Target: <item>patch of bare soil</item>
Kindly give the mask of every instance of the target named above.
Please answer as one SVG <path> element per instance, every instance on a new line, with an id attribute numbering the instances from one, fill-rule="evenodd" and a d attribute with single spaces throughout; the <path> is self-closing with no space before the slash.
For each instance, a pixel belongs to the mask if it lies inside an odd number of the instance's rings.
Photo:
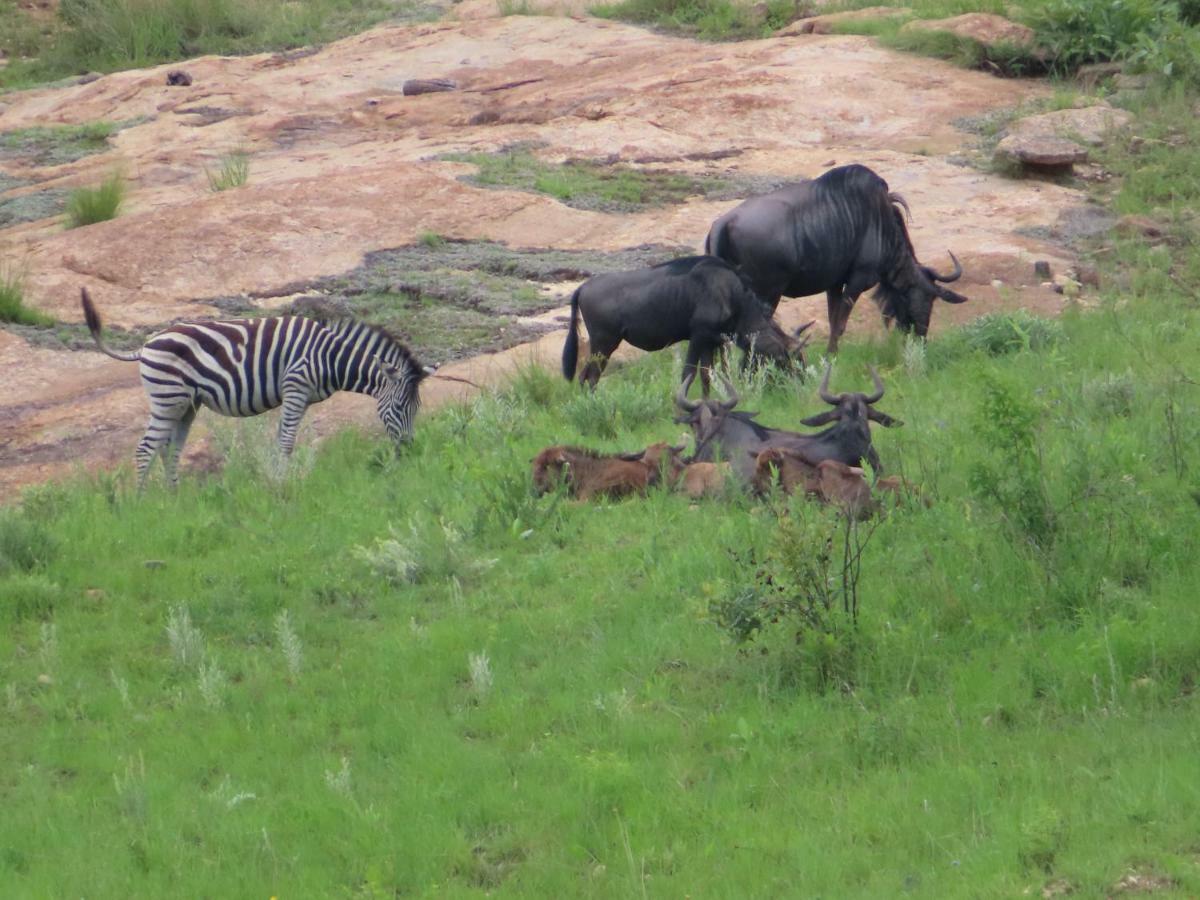
<path id="1" fill-rule="evenodd" d="M 466 18 L 462 21 L 380 28 L 309 53 L 191 60 L 192 86 L 167 87 L 166 67 L 111 74 L 88 84 L 14 94 L 0 116 L 0 131 L 39 125 L 139 121 L 112 137 L 112 150 L 57 167 L 5 160 L 0 173 L 53 191 L 95 182 L 119 166 L 132 181 L 128 210 L 116 220 L 66 232 L 55 219 L 20 222 L 0 231 L 0 257 L 25 267 L 30 304 L 69 322 L 80 322 L 79 287 L 87 286 L 109 322 L 128 327 L 156 326 L 180 318 L 228 314 L 205 298 L 254 297 L 252 308 L 269 309 L 285 287 L 355 270 L 369 253 L 418 243 L 428 232 L 460 240 L 500 242 L 509 248 L 610 253 L 649 244 L 700 248 L 711 221 L 738 201 L 702 199 L 626 214 L 573 209 L 541 194 L 475 187 L 461 180 L 473 167 L 437 158 L 447 153 L 486 152 L 525 142 L 547 163 L 583 158 L 737 179 L 810 177 L 837 163 L 870 165 L 907 199 L 914 213 L 912 237 L 923 260 L 943 267 L 952 248 L 967 269 L 958 287 L 972 303 L 936 309 L 935 329 L 1002 307 L 1054 314 L 1063 301 L 1032 278 L 1035 258 L 1066 268 L 1072 254 L 1052 238 L 1060 209 L 1082 205 L 1083 194 L 1063 185 L 1005 179 L 948 162 L 975 139 L 950 123 L 1021 103 L 1048 90 L 1034 82 L 1008 81 L 889 51 L 859 36 L 797 36 L 726 45 L 705 44 L 588 18 Z M 135 367 L 91 353 L 38 349 L 12 333 L 0 333 L 0 366 L 8 388 L 0 397 L 0 499 L 13 497 L 20 485 L 129 459 L 147 415 Z M 530 345 L 447 367 L 480 383 L 492 383 L 526 361 L 560 354 L 559 330 Z M 340 395 L 314 409 L 306 423 L 319 434 L 351 420 L 375 425 L 371 400 Z M 248 184 L 219 193 L 209 192 L 204 168 L 239 148 L 251 154 Z M 823 297 L 784 304 L 784 323 L 825 317 Z M 453 78 L 457 91 L 403 96 L 406 79 Z M 434 380 L 425 392 L 430 407 L 463 393 L 465 386 Z M 853 335 L 880 327 L 874 307 L 864 301 L 849 325 Z M 202 415 L 184 463 L 205 453 Z"/>

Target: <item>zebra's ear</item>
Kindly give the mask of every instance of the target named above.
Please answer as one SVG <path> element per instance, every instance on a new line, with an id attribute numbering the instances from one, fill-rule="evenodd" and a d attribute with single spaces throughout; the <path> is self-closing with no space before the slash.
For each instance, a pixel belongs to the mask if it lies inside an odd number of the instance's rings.
<path id="1" fill-rule="evenodd" d="M 422 377 L 426 377 L 431 376 L 435 374 L 437 370 L 437 366 L 423 366 L 421 369 Z"/>
<path id="2" fill-rule="evenodd" d="M 381 368 L 386 378 L 390 381 L 395 382 L 400 380 L 402 374 L 399 368 L 389 363 L 381 362 Z"/>

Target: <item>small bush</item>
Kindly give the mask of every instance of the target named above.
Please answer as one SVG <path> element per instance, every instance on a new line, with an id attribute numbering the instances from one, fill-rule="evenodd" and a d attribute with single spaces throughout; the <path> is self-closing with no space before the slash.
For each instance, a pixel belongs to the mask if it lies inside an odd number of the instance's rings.
<path id="1" fill-rule="evenodd" d="M 1052 0 L 1031 10 L 1028 22 L 1037 32 L 1038 43 L 1049 53 L 1051 68 L 1060 73 L 1068 73 L 1085 64 L 1119 58 L 1138 42 L 1141 35 L 1157 35 L 1159 24 L 1173 12 L 1172 5 L 1162 0 Z"/>
<path id="2" fill-rule="evenodd" d="M 1056 320 L 1039 317 L 1022 310 L 1010 312 L 998 312 L 985 315 L 930 342 L 926 347 L 927 358 L 931 368 L 938 368 L 971 353 L 981 353 L 993 356 L 1000 356 L 1019 351 L 1041 352 L 1052 349 L 1061 342 L 1063 334 L 1062 324 Z"/>
<path id="3" fill-rule="evenodd" d="M 632 384 L 623 383 L 618 379 L 610 379 L 594 391 L 580 391 L 563 405 L 563 413 L 568 423 L 579 433 L 585 436 L 611 440 L 645 422 L 668 419 L 670 413 L 664 408 L 665 398 L 652 395 Z"/>
<path id="4" fill-rule="evenodd" d="M 589 11 L 595 16 L 654 26 L 660 29 L 692 35 L 704 40 L 740 40 L 764 37 L 793 20 L 797 14 L 797 6 L 793 0 L 767 0 L 765 12 L 749 5 L 728 0 L 622 0 L 622 2 L 594 6 Z"/>
<path id="5" fill-rule="evenodd" d="M 0 512 L 0 576 L 13 572 L 29 572 L 42 567 L 55 558 L 57 550 L 56 542 L 48 531 L 19 512 L 9 510 Z"/>
<path id="6" fill-rule="evenodd" d="M 1196 18 L 1189 19 L 1192 25 L 1173 16 L 1167 16 L 1154 32 L 1141 32 L 1126 55 L 1134 68 L 1168 79 L 1173 83 L 1193 89 L 1200 89 L 1200 27 L 1196 27 Z M 1200 0 L 1196 1 L 1192 16 L 1200 16 Z"/>
<path id="7" fill-rule="evenodd" d="M 765 554 L 735 555 L 746 569 L 746 577 L 725 596 L 709 603 L 710 615 L 740 643 L 765 639 L 778 632 L 791 637 L 799 681 L 821 691 L 853 685 L 863 640 L 857 629 L 859 606 L 859 580 L 864 552 L 876 526 L 860 525 L 847 517 L 814 508 L 800 506 L 780 519 L 772 545 Z M 804 498 L 796 498 L 794 504 L 806 504 Z"/>
<path id="8" fill-rule="evenodd" d="M 42 574 L 33 574 L 21 573 L 0 578 L 0 593 L 12 621 L 17 622 L 32 618 L 46 620 L 50 617 L 63 595 L 61 587 Z"/>
<path id="9" fill-rule="evenodd" d="M 15 324 L 41 326 L 53 324 L 54 319 L 24 304 L 24 281 L 22 273 L 0 265 L 0 321 Z"/>
<path id="10" fill-rule="evenodd" d="M 220 167 L 215 173 L 206 166 L 205 171 L 210 191 L 219 192 L 244 185 L 248 181 L 249 165 L 249 155 L 243 151 L 236 151 L 220 159 Z"/>
<path id="11" fill-rule="evenodd" d="M 124 178 L 118 173 L 114 173 L 96 188 L 80 188 L 72 191 L 67 202 L 68 228 L 75 228 L 109 220 L 116 217 L 125 199 L 126 185 Z"/>

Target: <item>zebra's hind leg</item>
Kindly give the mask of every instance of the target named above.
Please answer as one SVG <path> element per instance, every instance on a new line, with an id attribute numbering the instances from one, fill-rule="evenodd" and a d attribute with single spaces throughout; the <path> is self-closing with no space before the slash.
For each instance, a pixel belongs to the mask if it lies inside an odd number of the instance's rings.
<path id="1" fill-rule="evenodd" d="M 182 417 L 175 424 L 173 432 L 167 445 L 162 451 L 167 482 L 172 489 L 178 487 L 178 462 L 197 412 L 194 406 L 188 408 Z"/>
<path id="2" fill-rule="evenodd" d="M 135 464 L 137 472 L 139 493 L 144 490 L 150 468 L 155 458 L 165 447 L 175 430 L 177 420 L 156 414 L 151 417 L 144 435 L 135 451 Z"/>

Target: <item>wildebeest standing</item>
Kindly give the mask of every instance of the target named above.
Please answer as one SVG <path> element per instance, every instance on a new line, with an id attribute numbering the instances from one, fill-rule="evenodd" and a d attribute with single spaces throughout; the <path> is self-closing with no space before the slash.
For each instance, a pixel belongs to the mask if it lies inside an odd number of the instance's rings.
<path id="1" fill-rule="evenodd" d="M 869 422 L 874 421 L 887 427 L 903 424 L 872 407 L 883 395 L 884 387 L 876 371 L 871 368 L 876 391 L 870 395 L 859 393 L 829 394 L 828 387 L 831 370 L 828 366 L 819 389 L 819 397 L 836 408 L 802 420 L 802 424 L 816 426 L 833 423 L 831 427 L 813 435 L 763 426 L 755 421 L 752 414 L 733 410 L 739 399 L 733 385 L 723 380 L 728 399 L 691 401 L 686 398 L 691 378 L 686 378 L 676 396 L 676 404 L 683 414 L 675 420 L 692 428 L 696 444 L 694 460 L 709 461 L 719 455 L 729 460 L 735 473 L 745 482 L 753 480 L 757 455 L 764 450 L 777 447 L 792 451 L 813 466 L 826 459 L 835 459 L 849 466 L 859 466 L 864 459 L 870 463 L 877 478 L 882 473 L 882 465 L 871 441 Z"/>
<path id="2" fill-rule="evenodd" d="M 574 377 L 578 361 L 577 321 L 581 314 L 590 338 L 591 354 L 579 375 L 579 383 L 595 386 L 612 353 L 623 340 L 643 350 L 658 350 L 683 340 L 689 341 L 684 369 L 684 378 L 700 367 L 704 393 L 708 392 L 708 373 L 716 350 L 723 345 L 726 335 L 732 335 L 739 346 L 785 366 L 795 358 L 803 364 L 802 342 L 789 337 L 772 319 L 746 279 L 725 261 L 709 256 L 684 257 L 646 269 L 597 275 L 582 284 L 572 295 L 570 324 L 562 355 L 562 373 L 568 381 Z"/>
<path id="3" fill-rule="evenodd" d="M 707 237 L 704 250 L 731 263 L 747 275 L 758 295 L 774 310 L 781 296 L 800 297 L 826 291 L 830 332 L 828 352 L 835 352 L 854 304 L 862 292 L 878 284 L 875 297 L 887 326 L 894 322 L 901 330 L 927 335 L 934 297 L 958 304 L 968 299 L 940 285 L 960 278 L 963 269 L 953 254 L 954 270 L 946 276 L 918 263 L 901 210 L 909 211 L 901 196 L 889 192 L 887 182 L 871 170 L 858 164 L 833 168 L 819 177 L 749 199 L 715 220 Z"/>

